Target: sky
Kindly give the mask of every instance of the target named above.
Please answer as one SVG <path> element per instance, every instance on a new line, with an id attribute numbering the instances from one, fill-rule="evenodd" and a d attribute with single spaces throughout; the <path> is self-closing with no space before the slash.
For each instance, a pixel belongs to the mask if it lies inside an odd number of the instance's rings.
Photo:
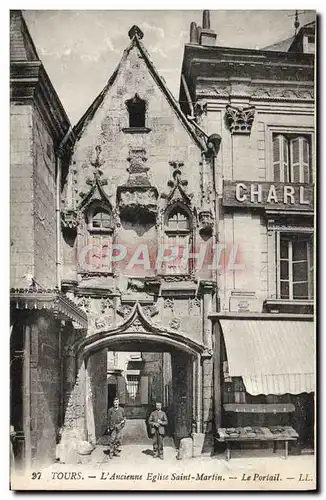
<path id="1" fill-rule="evenodd" d="M 143 42 L 161 76 L 163 76 L 171 91 L 178 100 L 180 77 L 184 46 L 189 41 L 189 29 L 191 21 L 202 24 L 202 11 L 196 10 L 155 11 L 105 10 L 24 10 L 23 13 L 40 58 L 73 125 L 74 126 L 105 85 L 121 59 L 123 51 L 129 44 L 128 30 L 136 23 L 144 33 Z M 217 34 L 216 45 L 229 47 L 262 48 L 290 37 L 294 34 L 294 11 L 288 10 L 237 10 L 228 11 L 211 10 L 211 27 Z M 299 17 L 301 26 L 314 19 L 314 12 L 305 10 Z"/>

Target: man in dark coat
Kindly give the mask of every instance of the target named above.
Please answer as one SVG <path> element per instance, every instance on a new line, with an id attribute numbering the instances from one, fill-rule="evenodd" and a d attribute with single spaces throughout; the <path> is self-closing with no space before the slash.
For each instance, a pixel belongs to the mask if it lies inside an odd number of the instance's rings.
<path id="1" fill-rule="evenodd" d="M 125 420 L 124 411 L 119 405 L 119 399 L 115 398 L 113 403 L 113 407 L 109 409 L 108 414 L 108 423 L 109 445 L 109 457 L 118 456 L 121 451 L 120 447 L 121 445 L 121 433 L 123 428 L 125 424 Z"/>
<path id="2" fill-rule="evenodd" d="M 165 433 L 165 429 L 168 424 L 168 420 L 166 414 L 162 410 L 162 406 L 160 402 L 156 402 L 156 408 L 151 414 L 148 421 L 153 439 L 154 458 L 158 457 L 163 460 L 163 440 Z"/>

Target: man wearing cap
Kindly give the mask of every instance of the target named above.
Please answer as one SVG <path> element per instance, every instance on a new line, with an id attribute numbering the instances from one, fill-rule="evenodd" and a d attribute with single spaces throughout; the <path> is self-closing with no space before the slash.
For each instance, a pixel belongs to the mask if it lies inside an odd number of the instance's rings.
<path id="1" fill-rule="evenodd" d="M 110 408 L 108 412 L 108 423 L 109 445 L 109 457 L 113 459 L 113 456 L 119 456 L 121 443 L 121 433 L 123 428 L 125 424 L 125 420 L 124 411 L 119 405 L 119 399 L 115 398 L 113 402 L 113 407 Z"/>
<path id="2" fill-rule="evenodd" d="M 162 411 L 162 406 L 160 402 L 156 402 L 156 408 L 151 414 L 148 421 L 153 439 L 154 458 L 159 458 L 163 461 L 163 441 L 165 433 L 165 429 L 168 424 L 168 420 L 166 415 L 164 411 Z"/>

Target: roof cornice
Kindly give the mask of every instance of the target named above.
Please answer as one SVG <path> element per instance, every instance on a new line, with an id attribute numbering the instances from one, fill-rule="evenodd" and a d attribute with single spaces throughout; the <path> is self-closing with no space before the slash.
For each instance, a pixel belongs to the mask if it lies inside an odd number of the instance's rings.
<path id="1" fill-rule="evenodd" d="M 48 127 L 56 145 L 59 144 L 62 139 L 66 134 L 70 127 L 70 121 L 48 76 L 43 66 L 41 61 L 10 61 L 10 78 L 11 102 L 24 104 L 31 103 L 35 103 L 40 111 Z"/>
<path id="2" fill-rule="evenodd" d="M 305 54 L 289 52 L 279 52 L 249 49 L 243 49 L 223 47 L 213 47 L 185 44 L 182 73 L 187 76 L 191 74 L 198 75 L 203 75 L 203 68 L 206 68 L 211 76 L 220 75 L 222 69 L 229 69 L 234 72 L 235 68 L 243 74 L 245 69 L 248 75 L 253 74 L 261 67 L 266 75 L 266 68 L 270 68 L 275 79 L 274 70 L 280 70 L 284 76 L 287 72 L 292 74 L 296 70 L 300 70 L 311 73 L 311 78 L 313 81 L 314 67 L 314 54 Z"/>

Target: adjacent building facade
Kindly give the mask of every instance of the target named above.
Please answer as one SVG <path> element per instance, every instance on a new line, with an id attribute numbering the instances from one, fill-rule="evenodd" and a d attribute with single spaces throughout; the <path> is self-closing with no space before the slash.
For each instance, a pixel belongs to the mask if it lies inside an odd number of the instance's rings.
<path id="1" fill-rule="evenodd" d="M 216 218 L 216 237 L 221 244 L 235 243 L 239 251 L 237 269 L 220 271 L 217 277 L 218 313 L 210 316 L 215 326 L 216 349 L 220 351 L 222 371 L 216 374 L 215 385 L 217 391 L 215 419 L 217 427 L 263 424 L 292 424 L 299 433 L 301 444 L 313 444 L 314 384 L 314 362 L 315 342 L 313 318 L 314 306 L 314 238 L 315 128 L 314 71 L 315 23 L 303 26 L 294 37 L 264 50 L 253 50 L 219 47 L 217 37 L 211 28 L 208 11 L 203 17 L 203 28 L 191 23 L 190 42 L 185 48 L 181 80 L 180 105 L 185 114 L 195 116 L 197 122 L 207 134 L 216 133 L 222 137 L 220 152 L 215 161 L 218 214 Z"/>
<path id="2" fill-rule="evenodd" d="M 11 15 L 11 288 L 11 422 L 20 434 L 25 461 L 42 464 L 55 459 L 57 443 L 61 461 L 77 461 L 79 443 L 85 440 L 96 444 L 106 430 L 106 412 L 115 396 L 119 397 L 129 419 L 143 422 L 155 401 L 161 401 L 169 417 L 169 432 L 178 447 L 182 439 L 192 439 L 192 456 L 213 449 L 217 428 L 249 424 L 248 416 L 259 425 L 290 423 L 298 430 L 303 442 L 312 442 L 314 374 L 313 281 L 314 181 L 314 56 L 311 52 L 314 25 L 302 28 L 285 51 L 219 48 L 209 20 L 209 12 L 204 10 L 202 27 L 190 26 L 190 43 L 185 46 L 178 104 L 154 66 L 143 42 L 144 33 L 135 25 L 129 30 L 129 44 L 109 81 L 73 129 L 40 62 L 20 12 Z"/>

